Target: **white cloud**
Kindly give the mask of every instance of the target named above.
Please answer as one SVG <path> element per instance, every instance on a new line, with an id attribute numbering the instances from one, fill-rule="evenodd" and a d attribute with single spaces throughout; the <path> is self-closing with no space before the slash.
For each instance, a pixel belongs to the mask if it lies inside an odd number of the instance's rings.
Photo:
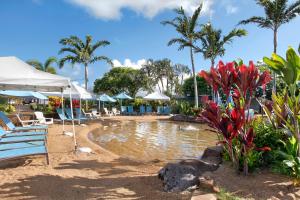
<path id="1" fill-rule="evenodd" d="M 214 0 L 66 0 L 69 2 L 86 9 L 88 13 L 97 18 L 111 20 L 120 19 L 122 16 L 122 9 L 126 8 L 131 10 L 148 18 L 152 18 L 162 11 L 177 8 L 181 6 L 189 13 L 191 13 L 198 7 L 199 3 L 203 2 L 203 9 L 202 14 L 207 15 L 212 15 L 213 11 L 212 12 L 212 7 Z"/>
<path id="2" fill-rule="evenodd" d="M 144 63 L 145 64 L 147 62 L 146 59 L 141 59 L 136 62 L 134 62 L 127 58 L 127 60 L 126 58 L 122 64 L 119 60 L 115 59 L 111 62 L 113 62 L 113 67 L 130 67 L 136 69 L 140 69 Z"/>
<path id="3" fill-rule="evenodd" d="M 228 5 L 227 4 L 226 9 L 227 14 L 233 14 L 237 13 L 238 9 L 238 7 L 232 5 Z"/>

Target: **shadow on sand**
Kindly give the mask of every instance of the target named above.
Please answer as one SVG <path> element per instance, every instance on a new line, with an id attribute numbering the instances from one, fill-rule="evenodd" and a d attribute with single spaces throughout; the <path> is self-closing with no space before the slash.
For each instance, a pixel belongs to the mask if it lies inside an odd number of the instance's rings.
<path id="1" fill-rule="evenodd" d="M 128 160 L 118 159 L 110 163 L 103 163 L 96 160 L 82 161 L 75 161 L 71 163 L 64 163 L 54 168 L 54 175 L 47 173 L 28 177 L 14 181 L 14 183 L 7 183 L 0 186 L 0 195 L 2 198 L 23 199 L 189 199 L 190 197 L 177 194 L 172 194 L 163 192 L 161 183 L 155 174 L 148 176 L 143 175 L 143 173 L 135 170 L 133 170 L 138 168 L 129 169 L 134 164 L 139 167 L 140 166 L 142 172 L 142 166 L 138 163 L 128 163 Z M 67 174 L 70 170 L 74 173 L 71 175 Z M 95 174 L 95 172 L 99 175 L 89 175 L 91 174 Z"/>

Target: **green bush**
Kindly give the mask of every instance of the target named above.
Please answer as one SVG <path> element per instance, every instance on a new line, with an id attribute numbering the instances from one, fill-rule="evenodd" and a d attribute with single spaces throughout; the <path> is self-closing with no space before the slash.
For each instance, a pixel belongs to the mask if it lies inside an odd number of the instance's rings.
<path id="1" fill-rule="evenodd" d="M 254 142 L 257 148 L 261 148 L 266 146 L 271 148 L 271 151 L 267 151 L 263 152 L 259 151 L 258 155 L 252 155 L 257 157 L 257 160 L 252 164 L 256 167 L 270 166 L 271 165 L 275 163 L 277 159 L 277 156 L 275 152 L 277 150 L 281 147 L 281 145 L 279 141 L 283 140 L 283 141 L 287 139 L 287 137 L 283 129 L 275 129 L 272 125 L 265 122 L 261 118 L 257 118 L 259 119 L 254 120 L 253 125 L 256 136 L 254 140 Z"/>

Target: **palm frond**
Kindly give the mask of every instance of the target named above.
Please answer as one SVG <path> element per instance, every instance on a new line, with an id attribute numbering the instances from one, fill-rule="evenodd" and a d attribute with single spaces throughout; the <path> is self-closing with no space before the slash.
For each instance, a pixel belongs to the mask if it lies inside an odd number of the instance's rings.
<path id="1" fill-rule="evenodd" d="M 258 24 L 259 27 L 268 28 L 272 28 L 270 29 L 274 28 L 271 26 L 273 25 L 272 21 L 263 17 L 255 16 L 250 18 L 249 19 L 240 21 L 238 24 L 239 25 L 245 25 L 251 23 Z"/>
<path id="2" fill-rule="evenodd" d="M 80 53 L 81 52 L 77 49 L 69 47 L 63 47 L 65 48 L 61 48 L 59 52 L 59 54 L 66 53 L 67 52 L 72 53 L 76 55 L 79 55 Z"/>
<path id="3" fill-rule="evenodd" d="M 243 29 L 233 29 L 228 35 L 224 36 L 222 41 L 221 44 L 231 43 L 234 37 L 240 37 L 245 36 L 247 35 L 247 31 Z"/>
<path id="4" fill-rule="evenodd" d="M 105 56 L 96 56 L 92 58 L 90 62 L 90 63 L 94 63 L 98 61 L 106 61 L 108 64 L 113 65 L 112 61 L 110 61 L 112 60 Z"/>
<path id="5" fill-rule="evenodd" d="M 52 63 L 57 63 L 57 58 L 55 57 L 50 57 L 45 61 L 44 65 L 44 69 L 45 71 L 49 68 Z"/>
<path id="6" fill-rule="evenodd" d="M 91 47 L 90 53 L 93 53 L 96 49 L 100 47 L 104 47 L 111 44 L 109 43 L 111 42 L 104 40 L 100 41 L 98 41 L 93 45 Z"/>
<path id="7" fill-rule="evenodd" d="M 33 59 L 26 61 L 26 63 L 36 68 L 36 69 L 44 71 L 44 69 L 43 65 L 40 61 Z"/>
<path id="8" fill-rule="evenodd" d="M 81 62 L 78 57 L 70 56 L 72 55 L 68 55 L 64 57 L 61 59 L 60 58 L 59 64 L 59 68 L 62 68 L 66 62 L 68 62 L 72 64 L 73 65 L 76 63 L 81 63 Z"/>
<path id="9" fill-rule="evenodd" d="M 200 5 L 194 12 L 191 18 L 189 25 L 189 30 L 190 28 L 189 32 L 191 33 L 195 31 L 194 30 L 197 24 L 198 19 L 200 15 L 201 9 L 202 11 L 202 6 L 203 6 L 201 3 Z"/>

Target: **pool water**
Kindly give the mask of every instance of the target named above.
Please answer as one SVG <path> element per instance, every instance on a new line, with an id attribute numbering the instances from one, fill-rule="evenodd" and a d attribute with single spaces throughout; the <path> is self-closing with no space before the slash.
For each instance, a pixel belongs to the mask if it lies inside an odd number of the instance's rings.
<path id="1" fill-rule="evenodd" d="M 148 122 L 127 121 L 123 122 L 113 122 L 106 126 L 92 133 L 91 139 L 103 147 L 121 156 L 147 161 L 158 159 L 162 161 L 168 161 L 187 158 L 196 158 L 200 157 L 206 147 L 211 146 L 216 144 L 217 138 L 216 134 L 208 130 L 206 125 L 186 123 L 181 123 L 166 121 L 154 121 Z"/>

